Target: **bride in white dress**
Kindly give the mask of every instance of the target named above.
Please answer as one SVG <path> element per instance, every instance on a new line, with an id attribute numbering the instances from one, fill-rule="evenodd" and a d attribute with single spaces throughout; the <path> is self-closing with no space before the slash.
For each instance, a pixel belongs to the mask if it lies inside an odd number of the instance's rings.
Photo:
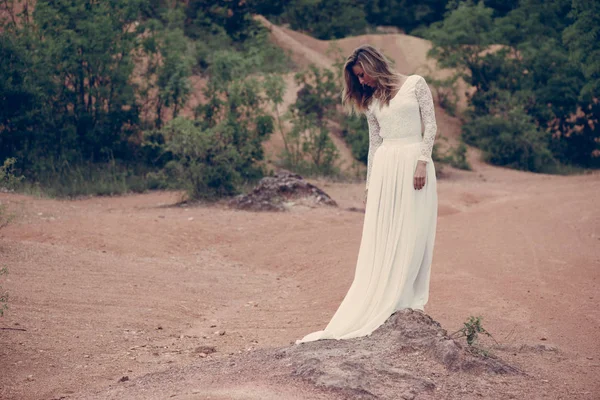
<path id="1" fill-rule="evenodd" d="M 370 139 L 365 194 L 366 203 L 362 235 L 353 283 L 339 307 L 324 330 L 311 333 L 296 341 L 296 344 L 323 339 L 348 339 L 369 335 L 386 321 L 397 309 L 409 308 L 422 311 L 428 300 L 430 275 L 437 221 L 437 184 L 434 164 L 431 156 L 437 128 L 432 95 L 424 78 L 419 75 L 402 76 L 393 71 L 384 55 L 372 46 L 366 45 L 357 48 L 348 58 L 344 67 L 343 103 L 350 111 L 366 113 Z"/>

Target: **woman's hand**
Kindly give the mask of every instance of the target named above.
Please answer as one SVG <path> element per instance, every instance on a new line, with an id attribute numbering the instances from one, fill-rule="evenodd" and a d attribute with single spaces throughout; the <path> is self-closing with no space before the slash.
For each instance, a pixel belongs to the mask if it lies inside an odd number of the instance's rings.
<path id="1" fill-rule="evenodd" d="M 426 161 L 418 160 L 418 162 L 415 171 L 413 181 L 413 185 L 416 190 L 419 190 L 423 188 L 426 182 L 426 169 L 427 163 Z"/>

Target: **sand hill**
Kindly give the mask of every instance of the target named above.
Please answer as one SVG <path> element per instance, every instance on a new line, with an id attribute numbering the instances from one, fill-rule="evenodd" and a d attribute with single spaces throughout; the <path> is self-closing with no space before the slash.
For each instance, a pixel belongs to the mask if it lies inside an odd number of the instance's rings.
<path id="1" fill-rule="evenodd" d="M 271 23 L 262 16 L 257 17 L 270 31 L 272 40 L 289 54 L 299 69 L 305 68 L 310 64 L 314 64 L 322 68 L 332 68 L 335 60 L 343 59 L 357 47 L 363 44 L 371 44 L 381 49 L 395 64 L 395 68 L 401 73 L 408 75 L 412 74 L 429 75 L 439 78 L 449 76 L 449 71 L 438 71 L 435 61 L 426 57 L 427 51 L 431 48 L 431 44 L 423 39 L 403 34 L 376 34 L 356 36 L 333 41 L 325 41 L 316 39 L 309 36 Z M 448 141 L 439 140 L 442 150 L 449 145 L 456 145 L 460 132 L 460 124 L 459 119 L 448 115 L 441 107 L 436 106 L 436 117 L 438 121 L 439 135 L 445 137 Z M 347 172 L 352 166 L 354 160 L 348 145 L 335 134 L 331 137 L 340 153 L 340 167 Z M 274 134 L 266 144 L 267 158 L 275 161 L 283 147 L 283 142 L 280 135 Z M 287 92 L 284 104 L 282 108 L 285 109 L 295 101 L 297 88 L 293 80 L 293 73 L 286 76 Z M 463 94 L 460 98 L 458 105 L 459 110 L 465 109 L 466 99 L 463 92 L 470 90 L 462 83 L 458 88 L 458 92 Z M 432 87 L 434 94 L 436 89 Z"/>

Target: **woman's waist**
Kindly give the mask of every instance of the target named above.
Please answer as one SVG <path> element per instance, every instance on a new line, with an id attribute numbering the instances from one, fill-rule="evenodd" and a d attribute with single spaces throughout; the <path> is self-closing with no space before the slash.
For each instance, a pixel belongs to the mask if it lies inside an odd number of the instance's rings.
<path id="1" fill-rule="evenodd" d="M 418 134 L 407 136 L 394 136 L 382 137 L 383 141 L 384 142 L 381 143 L 390 145 L 407 144 L 417 143 L 422 141 L 422 136 L 420 133 Z"/>

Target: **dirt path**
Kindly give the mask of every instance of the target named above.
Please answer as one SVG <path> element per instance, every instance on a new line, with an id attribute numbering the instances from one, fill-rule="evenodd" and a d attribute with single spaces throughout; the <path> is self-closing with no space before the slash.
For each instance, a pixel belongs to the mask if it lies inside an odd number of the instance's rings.
<path id="1" fill-rule="evenodd" d="M 4 285 L 10 294 L 10 308 L 0 322 L 0 364 L 5 367 L 0 378 L 0 399 L 33 399 L 76 398 L 78 392 L 118 385 L 123 376 L 134 379 L 148 373 L 201 361 L 203 346 L 215 346 L 216 351 L 206 358 L 225 357 L 257 348 L 285 346 L 308 332 L 323 328 L 351 284 L 362 230 L 363 213 L 347 210 L 351 207 L 362 208 L 362 184 L 339 184 L 313 180 L 340 204 L 340 208 L 298 208 L 289 213 L 250 213 L 209 206 L 171 207 L 179 198 L 177 193 L 162 193 L 69 201 L 61 201 L 0 194 L 0 200 L 17 213 L 16 222 L 3 230 L 0 245 L 1 262 L 10 272 Z M 592 399 L 600 390 L 600 341 L 595 339 L 600 327 L 600 313 L 597 308 L 600 279 L 600 174 L 569 177 L 538 175 L 477 164 L 474 172 L 446 169 L 448 177 L 438 181 L 440 203 L 430 302 L 425 310 L 450 330 L 457 329 L 469 315 L 483 315 L 484 325 L 506 349 L 515 349 L 512 361 L 539 377 L 542 394 L 545 386 L 570 399 Z M 533 348 L 541 343 L 552 351 L 533 364 L 522 346 Z"/>

